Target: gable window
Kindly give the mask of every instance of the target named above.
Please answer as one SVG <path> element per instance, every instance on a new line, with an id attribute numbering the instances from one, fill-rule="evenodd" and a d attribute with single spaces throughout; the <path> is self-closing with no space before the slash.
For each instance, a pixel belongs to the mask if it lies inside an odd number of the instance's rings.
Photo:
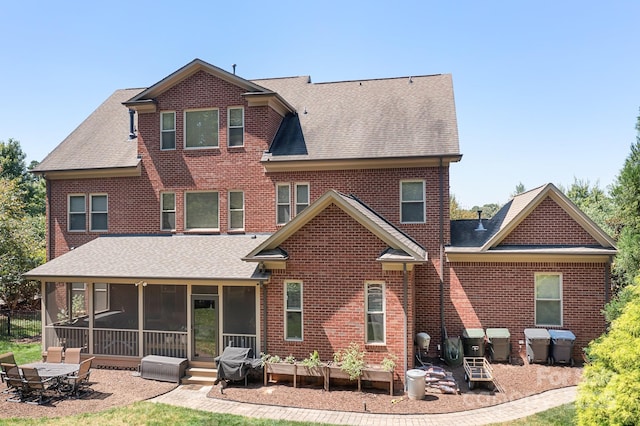
<path id="1" fill-rule="evenodd" d="M 535 273 L 535 320 L 536 326 L 562 326 L 562 275 L 558 273 Z"/>
<path id="2" fill-rule="evenodd" d="M 187 192 L 185 195 L 185 229 L 219 229 L 219 197 L 218 192 Z"/>
<path id="3" fill-rule="evenodd" d="M 366 343 L 370 344 L 385 343 L 385 307 L 384 286 L 384 282 L 367 282 L 365 285 L 365 299 L 366 321 Z"/>
<path id="4" fill-rule="evenodd" d="M 309 184 L 303 183 L 299 183 L 295 185 L 295 197 L 296 195 L 295 204 L 295 213 L 296 215 L 302 212 L 305 208 L 309 206 Z"/>
<path id="5" fill-rule="evenodd" d="M 285 287 L 285 340 L 303 340 L 303 333 L 302 288 L 302 282 L 292 281 L 287 281 L 284 283 Z"/>
<path id="6" fill-rule="evenodd" d="M 70 195 L 68 201 L 68 231 L 86 231 L 86 202 L 85 195 Z"/>
<path id="7" fill-rule="evenodd" d="M 288 222 L 291 218 L 290 193 L 290 184 L 278 184 L 276 188 L 277 206 L 277 224 L 284 224 Z"/>
<path id="8" fill-rule="evenodd" d="M 229 228 L 233 230 L 239 230 L 244 229 L 244 193 L 241 191 L 230 191 L 228 203 L 229 207 Z"/>
<path id="9" fill-rule="evenodd" d="M 161 112 L 161 150 L 174 150 L 176 147 L 176 143 L 175 112 Z"/>
<path id="10" fill-rule="evenodd" d="M 108 202 L 107 195 L 99 195 L 91 194 L 90 197 L 90 209 L 91 213 L 90 218 L 90 231 L 108 231 Z"/>
<path id="11" fill-rule="evenodd" d="M 401 200 L 401 223 L 425 223 L 425 196 L 424 181 L 419 181 L 402 181 L 400 193 Z"/>
<path id="12" fill-rule="evenodd" d="M 228 147 L 240 147 L 244 145 L 244 109 L 240 107 L 235 108 L 228 108 Z"/>
<path id="13" fill-rule="evenodd" d="M 203 110 L 185 111 L 185 148 L 210 148 L 219 146 L 218 139 L 219 124 L 218 119 L 218 110 L 212 109 Z"/>
<path id="14" fill-rule="evenodd" d="M 161 193 L 161 230 L 166 230 L 170 231 L 175 229 L 175 216 L 176 212 L 175 199 L 175 193 L 171 192 Z"/>

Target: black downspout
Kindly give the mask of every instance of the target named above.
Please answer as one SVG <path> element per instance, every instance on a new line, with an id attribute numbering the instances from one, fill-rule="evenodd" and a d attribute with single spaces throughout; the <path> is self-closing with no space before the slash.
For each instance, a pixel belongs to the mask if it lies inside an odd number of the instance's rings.
<path id="1" fill-rule="evenodd" d="M 408 334 L 408 287 L 407 268 L 407 264 L 403 262 L 403 293 L 404 323 L 404 334 L 405 338 L 404 345 L 404 372 L 408 371 L 408 349 L 407 351 L 409 335 Z M 405 375 L 404 384 L 404 390 L 407 391 L 407 380 Z"/>
<path id="2" fill-rule="evenodd" d="M 439 270 L 440 284 L 439 282 L 440 308 L 441 334 L 441 350 L 444 351 L 444 344 L 446 337 L 445 317 L 444 306 L 444 228 L 444 187 L 443 164 L 442 157 L 439 158 L 439 190 L 440 194 L 439 217 L 439 244 L 440 248 L 439 259 Z"/>

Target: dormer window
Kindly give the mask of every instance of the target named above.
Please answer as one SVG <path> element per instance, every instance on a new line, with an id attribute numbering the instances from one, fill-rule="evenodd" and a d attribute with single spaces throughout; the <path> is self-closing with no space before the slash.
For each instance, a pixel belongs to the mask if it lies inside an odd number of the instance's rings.
<path id="1" fill-rule="evenodd" d="M 228 108 L 228 147 L 240 147 L 244 145 L 244 109 L 240 107 Z"/>
<path id="2" fill-rule="evenodd" d="M 211 148 L 215 148 L 219 146 L 218 136 L 219 132 L 219 112 L 215 109 L 197 110 L 185 111 L 185 149 Z"/>
<path id="3" fill-rule="evenodd" d="M 176 147 L 176 137 L 175 116 L 175 112 L 161 112 L 161 150 L 174 150 Z"/>

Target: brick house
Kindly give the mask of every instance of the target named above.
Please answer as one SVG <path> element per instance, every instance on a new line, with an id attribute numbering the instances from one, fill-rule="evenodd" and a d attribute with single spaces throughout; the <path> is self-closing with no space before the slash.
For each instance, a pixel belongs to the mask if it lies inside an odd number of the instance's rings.
<path id="1" fill-rule="evenodd" d="M 539 326 L 571 328 L 577 336 L 576 351 L 605 330 L 600 311 L 608 296 L 608 269 L 615 251 L 614 242 L 551 184 L 517 196 L 489 221 L 451 221 L 449 217 L 449 165 L 460 160 L 451 75 L 437 75 L 313 84 L 308 76 L 249 81 L 197 59 L 148 88 L 117 90 L 35 168 L 47 181 L 48 262 L 26 274 L 43 284 L 43 346 L 82 346 L 103 365 L 135 365 L 148 354 L 185 357 L 194 365 L 208 365 L 228 345 L 252 347 L 254 351 L 303 358 L 316 349 L 325 360 L 354 340 L 366 347 L 368 362 L 378 362 L 390 351 L 401 359 L 397 380 L 403 380 L 402 368 L 413 367 L 414 334 L 427 331 L 438 344 L 445 333 L 458 336 L 464 327 L 508 327 L 516 350 L 524 328 Z"/>

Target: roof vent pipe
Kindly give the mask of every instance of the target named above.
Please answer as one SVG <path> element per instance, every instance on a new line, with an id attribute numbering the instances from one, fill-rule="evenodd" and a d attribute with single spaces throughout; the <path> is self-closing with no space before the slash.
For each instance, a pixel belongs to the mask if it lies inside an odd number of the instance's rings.
<path id="1" fill-rule="evenodd" d="M 236 73 L 236 64 L 232 64 L 233 72 L 234 76 Z"/>
<path id="2" fill-rule="evenodd" d="M 478 225 L 475 229 L 475 231 L 486 231 L 486 228 L 483 226 L 481 217 L 482 211 L 483 210 L 477 210 L 478 216 Z"/>
<path id="3" fill-rule="evenodd" d="M 136 138 L 134 124 L 134 116 L 135 112 L 133 109 L 129 109 L 130 126 L 129 127 L 129 139 L 131 140 Z"/>

